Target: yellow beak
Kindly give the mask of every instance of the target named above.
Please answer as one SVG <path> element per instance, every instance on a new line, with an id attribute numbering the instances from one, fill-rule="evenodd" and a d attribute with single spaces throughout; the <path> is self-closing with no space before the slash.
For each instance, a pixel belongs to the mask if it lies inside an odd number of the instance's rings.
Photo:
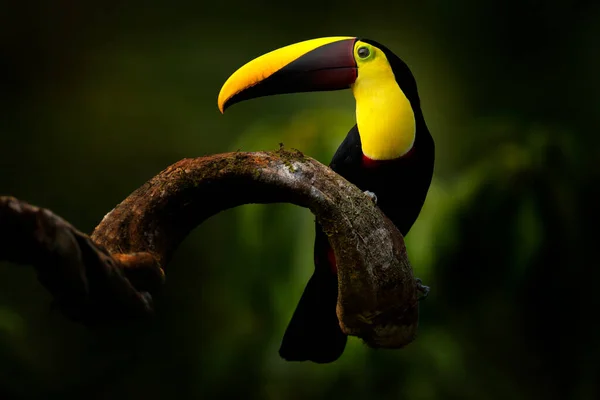
<path id="1" fill-rule="evenodd" d="M 218 107 L 222 114 L 230 106 L 241 101 L 259 97 L 277 94 L 347 89 L 357 78 L 357 67 L 354 55 L 354 44 L 357 38 L 351 37 L 328 37 L 309 40 L 294 44 L 272 51 L 249 62 L 234 72 L 224 84 L 218 96 Z"/>

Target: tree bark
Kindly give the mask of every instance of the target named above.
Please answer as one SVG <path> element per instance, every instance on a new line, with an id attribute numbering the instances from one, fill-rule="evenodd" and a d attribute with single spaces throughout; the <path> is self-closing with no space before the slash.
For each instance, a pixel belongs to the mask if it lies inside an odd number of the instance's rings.
<path id="1" fill-rule="evenodd" d="M 41 282 L 53 295 L 59 308 L 71 318 L 85 324 L 92 325 L 153 314 L 152 295 L 164 285 L 164 270 L 177 247 L 190 231 L 212 215 L 229 208 L 245 204 L 286 202 L 309 208 L 327 233 L 338 264 L 338 316 L 343 332 L 361 338 L 371 347 L 398 348 L 410 343 L 415 338 L 418 322 L 418 300 L 423 287 L 414 279 L 402 235 L 363 192 L 327 167 L 297 151 L 289 152 L 282 149 L 276 152 L 236 152 L 182 160 L 170 166 L 140 187 L 104 217 L 91 236 L 87 236 L 53 213 L 10 197 L 0 197 L 0 259 L 34 266 Z"/>

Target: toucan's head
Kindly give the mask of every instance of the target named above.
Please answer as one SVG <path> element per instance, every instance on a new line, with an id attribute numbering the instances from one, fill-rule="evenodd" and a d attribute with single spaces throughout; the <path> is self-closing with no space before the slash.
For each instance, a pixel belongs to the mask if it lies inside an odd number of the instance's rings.
<path id="1" fill-rule="evenodd" d="M 352 37 L 328 37 L 305 41 L 278 49 L 252 60 L 233 73 L 223 86 L 218 96 L 218 105 L 221 112 L 233 104 L 257 97 L 286 93 L 337 90 L 351 88 L 356 101 L 356 118 L 360 136 L 363 154 L 375 160 L 386 160 L 398 158 L 408 153 L 415 141 L 418 122 L 422 120 L 416 83 L 407 65 L 386 47 L 374 41 Z"/>
<path id="2" fill-rule="evenodd" d="M 218 107 L 222 113 L 233 104 L 249 99 L 276 94 L 338 90 L 350 88 L 358 81 L 376 80 L 380 76 L 391 70 L 398 85 L 403 91 L 413 107 L 418 107 L 418 96 L 414 79 L 406 64 L 384 46 L 372 40 L 340 36 L 314 39 L 294 44 L 272 51 L 249 62 L 233 73 L 222 87 L 218 99 Z"/>

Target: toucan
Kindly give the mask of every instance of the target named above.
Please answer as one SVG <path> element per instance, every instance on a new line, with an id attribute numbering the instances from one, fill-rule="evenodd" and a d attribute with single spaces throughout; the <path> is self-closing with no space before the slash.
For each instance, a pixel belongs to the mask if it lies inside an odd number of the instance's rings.
<path id="1" fill-rule="evenodd" d="M 338 36 L 313 39 L 286 46 L 258 57 L 239 68 L 224 82 L 218 97 L 218 107 L 222 113 L 233 104 L 246 100 L 277 94 L 351 89 L 356 102 L 356 123 L 336 151 L 329 167 L 370 196 L 380 209 L 395 225 L 403 235 L 407 234 L 420 213 L 432 179 L 434 164 L 434 141 L 425 123 L 415 80 L 407 64 L 386 47 L 378 42 L 364 38 Z M 280 356 L 287 361 L 311 361 L 317 363 L 329 363 L 338 359 L 345 349 L 347 338 L 340 326 L 336 312 L 338 285 L 335 255 L 321 226 L 316 222 L 314 253 L 315 270 L 306 287 L 287 327 L 279 351 Z"/>

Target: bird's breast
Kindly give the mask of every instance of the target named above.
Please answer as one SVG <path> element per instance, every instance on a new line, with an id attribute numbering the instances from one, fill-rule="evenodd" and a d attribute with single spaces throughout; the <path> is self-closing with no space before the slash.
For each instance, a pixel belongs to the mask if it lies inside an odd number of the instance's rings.
<path id="1" fill-rule="evenodd" d="M 370 158 L 366 154 L 362 153 L 361 162 L 361 167 L 370 170 L 370 169 L 389 168 L 399 167 L 410 164 L 410 163 L 415 161 L 415 147 L 412 147 L 406 154 L 401 157 L 389 160 L 378 160 Z"/>

